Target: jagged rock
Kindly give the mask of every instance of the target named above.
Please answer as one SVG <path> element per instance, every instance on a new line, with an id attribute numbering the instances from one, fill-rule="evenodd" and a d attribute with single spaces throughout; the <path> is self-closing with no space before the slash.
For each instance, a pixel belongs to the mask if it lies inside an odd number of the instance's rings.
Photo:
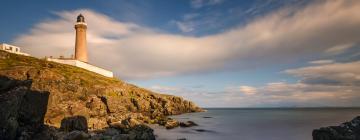
<path id="1" fill-rule="evenodd" d="M 198 125 L 194 122 L 192 121 L 188 121 L 186 122 L 180 122 L 179 126 L 180 124 L 180 127 L 189 127 L 196 126 Z"/>
<path id="2" fill-rule="evenodd" d="M 67 134 L 64 138 L 64 140 L 88 140 L 90 137 L 90 135 L 82 131 L 75 130 Z"/>
<path id="3" fill-rule="evenodd" d="M 152 129 L 149 127 L 145 125 L 138 125 L 134 127 L 129 131 L 129 140 L 155 140 L 155 135 L 153 133 L 153 129 Z"/>
<path id="4" fill-rule="evenodd" d="M 179 126 L 179 122 L 176 120 L 172 119 L 168 119 L 165 124 L 166 129 L 171 129 Z"/>
<path id="5" fill-rule="evenodd" d="M 323 128 L 313 130 L 312 134 L 313 138 L 313 140 L 360 140 L 360 116 L 358 116 L 351 121 L 349 122 L 345 122 L 339 126 L 321 127 Z"/>
<path id="6" fill-rule="evenodd" d="M 46 110 L 47 101 L 49 96 L 49 92 L 38 91 L 34 91 L 30 89 L 32 82 L 31 80 L 26 80 L 24 81 L 11 79 L 7 77 L 0 76 L 0 135 L 0 139 L 4 139 L 11 140 L 17 138 L 15 137 L 31 138 L 32 134 L 36 133 L 41 126 L 42 126 L 43 120 Z"/>
<path id="7" fill-rule="evenodd" d="M 83 116 L 72 116 L 74 117 L 69 117 L 65 118 L 61 121 L 61 125 L 60 129 L 63 131 L 69 132 L 72 131 L 77 130 L 87 132 L 88 130 L 87 119 Z"/>
<path id="8" fill-rule="evenodd" d="M 107 112 L 107 107 L 104 101 L 102 101 L 102 97 L 99 97 L 94 95 L 90 95 L 89 98 L 86 103 L 86 107 L 89 108 L 90 112 L 90 116 L 106 116 L 108 111 Z"/>

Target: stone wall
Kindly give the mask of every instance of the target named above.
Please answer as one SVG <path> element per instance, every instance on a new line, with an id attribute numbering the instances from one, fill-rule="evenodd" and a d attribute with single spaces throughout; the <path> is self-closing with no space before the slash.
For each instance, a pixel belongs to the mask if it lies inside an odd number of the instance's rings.
<path id="1" fill-rule="evenodd" d="M 51 61 L 59 63 L 66 64 L 82 68 L 99 74 L 107 77 L 113 77 L 113 72 L 103 69 L 87 63 L 80 61 L 76 60 L 72 60 L 60 59 L 47 58 L 48 61 Z"/>

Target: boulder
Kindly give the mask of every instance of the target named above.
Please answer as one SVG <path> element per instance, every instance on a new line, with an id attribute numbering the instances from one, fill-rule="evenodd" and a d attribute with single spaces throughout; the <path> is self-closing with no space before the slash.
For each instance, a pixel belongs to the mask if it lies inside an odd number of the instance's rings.
<path id="1" fill-rule="evenodd" d="M 198 125 L 194 122 L 192 121 L 188 121 L 186 122 L 180 122 L 179 126 L 180 124 L 180 127 L 189 127 L 196 126 Z"/>
<path id="2" fill-rule="evenodd" d="M 152 129 L 149 127 L 145 125 L 138 125 L 134 127 L 129 131 L 129 140 L 155 140 L 155 135 L 153 133 L 153 129 Z"/>
<path id="3" fill-rule="evenodd" d="M 171 129 L 179 126 L 179 122 L 176 120 L 172 119 L 168 119 L 165 124 L 166 129 Z"/>
<path id="4" fill-rule="evenodd" d="M 106 131 L 102 134 L 105 135 L 110 136 L 114 136 L 120 134 L 121 130 L 113 128 L 108 128 L 104 130 Z"/>
<path id="5" fill-rule="evenodd" d="M 312 134 L 313 138 L 313 140 L 360 140 L 360 116 L 357 117 L 352 120 L 353 121 L 343 123 L 339 126 L 335 126 L 323 127 L 322 128 L 313 130 Z"/>
<path id="6" fill-rule="evenodd" d="M 63 131 L 69 132 L 75 130 L 77 130 L 87 132 L 88 130 L 87 119 L 85 117 L 81 116 L 74 116 L 72 117 L 68 117 L 64 118 L 61 122 L 61 127 L 59 128 Z"/>
<path id="7" fill-rule="evenodd" d="M 90 135 L 82 131 L 75 130 L 71 132 L 64 136 L 64 140 L 88 140 L 90 137 Z"/>

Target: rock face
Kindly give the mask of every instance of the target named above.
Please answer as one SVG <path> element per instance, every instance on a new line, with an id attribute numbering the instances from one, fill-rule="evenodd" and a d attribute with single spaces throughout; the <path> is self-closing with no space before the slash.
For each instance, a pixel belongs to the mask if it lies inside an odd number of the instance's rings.
<path id="1" fill-rule="evenodd" d="M 61 122 L 61 127 L 59 128 L 63 131 L 69 132 L 72 131 L 77 130 L 86 132 L 88 131 L 88 127 L 86 118 L 82 116 L 74 116 L 72 117 L 68 117 L 64 118 Z"/>
<path id="2" fill-rule="evenodd" d="M 335 126 L 323 127 L 319 129 L 316 129 L 312 132 L 313 140 L 360 140 L 360 116 L 357 117 L 352 120 L 353 121 L 343 123 L 339 126 Z"/>
<path id="3" fill-rule="evenodd" d="M 42 126 L 44 118 L 47 108 L 47 100 L 49 96 L 49 92 L 34 91 L 29 89 L 32 83 L 30 80 L 25 81 L 11 80 L 6 77 L 0 76 L 0 139 L 15 139 L 16 136 L 26 138 L 28 133 L 32 133 Z M 23 133 L 17 133 L 21 131 Z"/>
<path id="4" fill-rule="evenodd" d="M 65 119 L 70 117 L 79 116 L 84 117 L 87 122 L 87 128 L 92 131 L 97 130 L 105 130 L 112 127 L 112 124 L 119 124 L 117 130 L 122 131 L 126 128 L 128 132 L 120 134 L 125 134 L 132 138 L 135 134 L 129 130 L 139 130 L 134 128 L 145 123 L 158 123 L 169 115 L 173 115 L 191 112 L 198 112 L 203 110 L 193 103 L 176 96 L 155 93 L 145 89 L 137 87 L 114 78 L 108 78 L 83 69 L 67 65 L 50 62 L 36 58 L 18 55 L 0 51 L 0 118 L 0 139 L 10 139 L 35 136 L 38 132 L 33 132 L 33 130 L 42 131 L 38 133 L 49 132 L 49 137 L 61 137 L 65 134 L 58 133 L 60 126 L 70 132 L 77 130 L 85 132 L 85 123 L 77 118 L 75 122 Z M 81 130 L 77 127 L 81 124 Z M 64 125 L 61 124 L 64 119 Z M 123 135 L 117 137 L 123 137 Z"/>

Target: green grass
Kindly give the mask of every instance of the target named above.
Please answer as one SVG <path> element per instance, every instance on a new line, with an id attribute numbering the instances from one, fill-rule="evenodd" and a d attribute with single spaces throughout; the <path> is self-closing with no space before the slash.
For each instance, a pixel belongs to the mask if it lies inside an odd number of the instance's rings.
<path id="1" fill-rule="evenodd" d="M 10 53 L 4 51 L 0 51 L 0 56 L 5 56 L 8 58 L 4 59 L 0 59 L 0 69 L 4 70 L 13 69 L 17 67 L 24 67 L 35 68 L 40 70 L 44 70 L 47 69 L 57 73 L 63 76 L 68 80 L 79 79 L 81 80 L 81 84 L 86 86 L 87 85 L 95 83 L 112 84 L 114 84 L 120 82 L 120 80 L 113 78 L 105 77 L 96 73 L 80 68 L 74 66 L 51 62 L 45 60 L 32 57 L 19 55 Z"/>

